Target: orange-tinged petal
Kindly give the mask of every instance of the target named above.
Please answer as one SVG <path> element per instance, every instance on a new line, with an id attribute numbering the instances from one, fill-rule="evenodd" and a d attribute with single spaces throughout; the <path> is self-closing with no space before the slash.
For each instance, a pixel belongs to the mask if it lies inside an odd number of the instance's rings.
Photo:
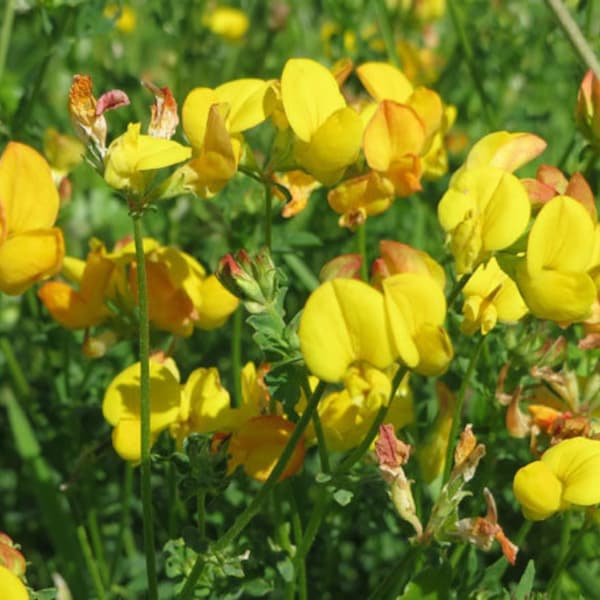
<path id="1" fill-rule="evenodd" d="M 354 361 L 363 360 L 378 368 L 383 369 L 391 365 L 394 359 L 386 326 L 382 294 L 364 282 L 351 279 L 334 279 L 323 284 L 312 293 L 305 306 L 300 322 L 299 330 L 300 346 L 309 370 L 322 380 L 332 382 L 341 381 L 347 369 Z"/>
<path id="2" fill-rule="evenodd" d="M 199 148 L 203 147 L 208 117 L 210 107 L 219 103 L 219 98 L 214 89 L 197 87 L 193 89 L 187 96 L 182 107 L 182 125 L 186 136 L 191 144 L 195 148 Z"/>
<path id="3" fill-rule="evenodd" d="M 386 171 L 393 162 L 408 154 L 418 155 L 422 150 L 426 139 L 424 126 L 418 115 L 411 107 L 391 101 L 382 101 L 364 132 L 364 150 L 367 162 L 371 168 L 380 171 Z"/>
<path id="4" fill-rule="evenodd" d="M 298 163 L 319 181 L 326 185 L 332 185 L 338 181 L 346 168 L 357 159 L 360 149 L 362 133 L 362 124 L 357 113 L 349 108 L 342 108 L 332 114 L 314 131 L 309 143 L 298 141 L 294 149 L 294 154 Z"/>
<path id="5" fill-rule="evenodd" d="M 54 281 L 45 284 L 38 290 L 38 296 L 54 319 L 64 327 L 71 329 L 82 329 L 96 325 L 105 319 L 111 313 L 100 298 L 92 302 L 68 285 L 62 282 Z"/>
<path id="6" fill-rule="evenodd" d="M 253 418 L 249 420 L 236 432 L 232 435 L 228 449 L 230 456 L 228 468 L 231 473 L 238 465 L 242 465 L 248 475 L 259 481 L 265 481 L 270 475 L 294 428 L 294 424 L 277 415 L 267 415 Z M 282 480 L 294 474 L 301 468 L 305 453 L 304 442 L 302 439 L 295 449 L 287 465 L 279 479 Z"/>
<path id="7" fill-rule="evenodd" d="M 16 233 L 52 227 L 56 219 L 59 206 L 59 196 L 53 181 L 51 171 L 45 159 L 31 147 L 15 142 L 10 141 L 0 159 L 0 217 L 2 225 L 0 229 L 0 244 L 2 239 Z"/>
<path id="8" fill-rule="evenodd" d="M 464 164 L 465 168 L 470 169 L 485 166 L 491 166 L 512 172 L 533 159 L 543 152 L 547 145 L 545 141 L 537 135 L 529 133 L 510 133 L 503 130 L 486 135 L 475 144 L 470 151 Z"/>
<path id="9" fill-rule="evenodd" d="M 329 70 L 315 61 L 308 59 L 289 59 L 285 65 L 281 79 L 281 90 L 284 109 L 291 128 L 299 139 L 305 142 L 309 142 L 314 134 L 333 113 L 345 107 L 346 103 L 339 89 L 337 82 Z"/>
<path id="10" fill-rule="evenodd" d="M 51 229 L 32 230 L 12 236 L 0 245 L 0 291 L 10 295 L 19 294 L 23 292 L 34 283 L 44 278 L 55 274 L 60 270 L 64 254 L 64 243 L 62 231 L 56 227 Z"/>
<path id="11" fill-rule="evenodd" d="M 178 418 L 181 391 L 177 369 L 171 358 L 163 361 L 150 359 L 150 391 L 151 431 L 156 432 L 167 427 Z M 139 424 L 140 416 L 140 363 L 138 362 L 120 372 L 111 382 L 105 392 L 102 409 L 104 417 L 111 425 L 116 425 L 123 420 L 136 420 Z"/>
<path id="12" fill-rule="evenodd" d="M 593 249 L 595 234 L 595 226 L 588 212 L 582 204 L 567 196 L 556 196 L 542 208 L 535 221 L 529 236 L 527 248 L 527 267 L 531 274 L 541 269 L 551 269 L 569 272 L 584 271 L 589 264 Z"/>
<path id="13" fill-rule="evenodd" d="M 215 93 L 221 103 L 226 103 L 229 109 L 226 120 L 227 130 L 231 133 L 238 133 L 262 123 L 269 115 L 274 107 L 273 101 L 274 97 L 269 91 L 271 86 L 270 82 L 259 79 L 252 79 L 248 78 L 230 81 L 216 88 Z"/>
<path id="14" fill-rule="evenodd" d="M 377 62 L 368 62 L 363 64 L 356 69 L 356 73 L 363 85 L 374 99 L 378 101 L 385 100 L 392 100 L 403 104 L 413 92 L 413 86 L 405 75 L 397 68 L 387 63 Z"/>

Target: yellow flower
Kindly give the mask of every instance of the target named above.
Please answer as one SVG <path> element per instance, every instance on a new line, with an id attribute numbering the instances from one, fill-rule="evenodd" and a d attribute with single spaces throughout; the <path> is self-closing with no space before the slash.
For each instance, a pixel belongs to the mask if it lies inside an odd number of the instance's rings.
<path id="1" fill-rule="evenodd" d="M 271 473 L 294 429 L 294 424 L 283 417 L 278 415 L 260 415 L 252 418 L 245 422 L 230 438 L 228 449 L 229 456 L 228 471 L 233 472 L 240 464 L 247 474 L 259 481 L 265 481 Z M 294 474 L 301 468 L 305 453 L 304 441 L 302 438 L 294 449 L 292 455 L 278 481 L 280 481 L 289 477 Z"/>
<path id="2" fill-rule="evenodd" d="M 595 225 L 589 213 L 583 205 L 568 196 L 556 196 L 540 210 L 529 234 L 526 255 L 517 268 L 516 279 L 521 293 L 531 312 L 537 317 L 564 323 L 583 320 L 590 315 L 592 304 L 596 297 L 596 288 L 592 279 L 587 272 L 593 253 L 595 241 Z"/>
<path id="3" fill-rule="evenodd" d="M 219 6 L 206 15 L 203 20 L 204 25 L 210 29 L 215 34 L 220 36 L 229 41 L 236 41 L 244 37 L 249 27 L 249 21 L 247 15 L 241 10 L 231 7 Z"/>
<path id="4" fill-rule="evenodd" d="M 272 111 L 275 99 L 269 82 L 258 79 L 241 79 L 228 82 L 214 89 L 201 87 L 195 88 L 187 95 L 182 108 L 182 117 L 183 129 L 194 150 L 194 158 L 175 173 L 183 177 L 185 187 L 202 197 L 210 196 L 220 191 L 231 177 L 235 174 L 242 150 L 243 140 L 241 133 L 263 122 Z"/>
<path id="5" fill-rule="evenodd" d="M 514 176 L 512 172 L 542 152 L 546 145 L 542 139 L 532 134 L 500 131 L 487 135 L 476 143 L 470 151 L 464 164 L 451 178 L 450 187 L 438 204 L 438 217 L 441 225 L 448 235 L 451 250 L 456 262 L 456 270 L 459 275 L 470 273 L 492 253 L 506 248 L 514 243 L 526 229 L 531 211 L 530 201 L 526 189 L 521 181 Z"/>
<path id="6" fill-rule="evenodd" d="M 566 510 L 574 506 L 590 506 L 600 502 L 600 479 L 598 475 L 600 468 L 600 441 L 581 437 L 576 437 L 563 441 L 546 451 L 541 459 L 519 469 L 514 478 L 513 485 L 515 496 L 521 505 L 525 517 L 531 520 L 545 520 L 557 512 Z"/>
<path id="7" fill-rule="evenodd" d="M 110 144 L 105 159 L 105 168 L 104 177 L 108 184 L 114 188 L 120 190 L 126 189 L 140 195 L 145 193 L 149 185 L 155 170 L 185 161 L 191 156 L 191 149 L 183 146 L 173 141 L 140 133 L 140 123 L 130 123 L 126 132 L 117 138 Z"/>
<path id="8" fill-rule="evenodd" d="M 522 318 L 528 311 L 526 304 L 520 294 L 516 284 L 500 267 L 493 256 L 485 265 L 481 264 L 469 279 L 463 290 L 465 297 L 463 308 L 464 320 L 461 327 L 465 333 L 472 334 L 479 328 L 482 335 L 486 335 L 496 324 L 498 320 L 502 322 L 515 322 Z"/>
<path id="9" fill-rule="evenodd" d="M 102 408 L 104 418 L 114 427 L 112 437 L 113 447 L 120 457 L 131 462 L 139 462 L 141 454 L 140 362 L 138 362 L 119 373 L 108 386 L 104 396 Z M 179 415 L 181 391 L 179 381 L 179 373 L 173 360 L 156 354 L 150 361 L 150 417 L 151 443 L 153 443 L 160 432 L 176 421 Z"/>
<path id="10" fill-rule="evenodd" d="M 285 65 L 281 79 L 281 98 L 287 119 L 295 137 L 293 152 L 296 163 L 325 185 L 331 185 L 339 180 L 348 166 L 356 160 L 359 153 L 363 128 L 359 115 L 347 105 L 336 80 L 330 71 L 315 61 L 308 59 L 289 59 Z"/>
<path id="11" fill-rule="evenodd" d="M 329 451 L 344 451 L 359 445 L 366 434 L 381 407 L 388 404 L 391 388 L 392 369 L 384 372 L 372 367 L 365 363 L 360 363 L 348 368 L 344 378 L 344 389 L 327 394 L 321 399 L 317 408 L 325 439 L 326 446 Z M 403 379 L 394 397 L 391 401 L 386 418 L 386 423 L 392 424 L 396 430 L 412 422 L 414 418 L 412 396 L 408 382 L 408 373 Z M 317 441 L 313 426 L 309 425 L 306 434 L 307 439 L 310 443 Z M 304 396 L 295 409 L 301 414 L 306 404 Z M 311 384 L 317 382 L 312 378 Z"/>
<path id="12" fill-rule="evenodd" d="M 4 566 L 0 565 L 0 597 L 12 600 L 29 600 L 29 595 L 25 586 L 19 577 Z"/>
<path id="13" fill-rule="evenodd" d="M 50 169 L 44 158 L 29 146 L 10 141 L 0 159 L 0 291 L 9 294 L 20 294 L 37 281 L 57 273 L 60 269 L 64 254 L 64 242 L 61 230 L 53 226 L 59 209 L 59 197 L 53 181 Z"/>
<path id="14" fill-rule="evenodd" d="M 364 362 L 383 371 L 399 359 L 410 368 L 427 375 L 438 374 L 446 369 L 453 354 L 452 345 L 442 325 L 445 318 L 446 303 L 442 290 L 430 274 L 402 273 L 383 279 L 383 293 L 361 281 L 350 279 L 335 279 L 325 282 L 312 293 L 304 308 L 299 327 L 300 347 L 309 370 L 323 381 L 339 382 L 353 363 Z"/>
<path id="15" fill-rule="evenodd" d="M 106 4 L 103 14 L 106 17 L 110 19 L 115 19 L 115 26 L 121 33 L 130 33 L 134 31 L 136 27 L 136 14 L 130 6 L 126 5 L 121 5 L 120 7 L 116 4 Z"/>

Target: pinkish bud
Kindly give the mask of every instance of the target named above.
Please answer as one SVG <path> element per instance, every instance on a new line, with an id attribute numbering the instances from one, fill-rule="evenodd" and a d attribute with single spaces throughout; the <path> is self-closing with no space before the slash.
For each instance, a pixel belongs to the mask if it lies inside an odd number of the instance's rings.
<path id="1" fill-rule="evenodd" d="M 123 106 L 129 105 L 130 101 L 126 93 L 120 90 L 115 89 L 101 95 L 97 102 L 95 112 L 97 117 L 107 111 L 116 109 Z"/>

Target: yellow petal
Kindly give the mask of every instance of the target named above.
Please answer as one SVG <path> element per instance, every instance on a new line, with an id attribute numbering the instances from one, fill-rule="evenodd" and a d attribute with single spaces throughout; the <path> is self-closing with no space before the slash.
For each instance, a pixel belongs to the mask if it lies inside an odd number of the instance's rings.
<path id="1" fill-rule="evenodd" d="M 138 159 L 136 163 L 136 169 L 142 171 L 158 169 L 176 164 L 185 161 L 191 157 L 191 148 L 183 146 L 175 141 L 146 135 L 140 135 L 138 143 Z"/>
<path id="2" fill-rule="evenodd" d="M 204 143 L 205 134 L 206 130 L 209 111 L 212 105 L 219 104 L 219 99 L 214 89 L 207 88 L 202 88 L 198 87 L 193 89 L 187 96 L 182 107 L 182 124 L 186 137 L 194 148 L 201 148 Z"/>
<path id="3" fill-rule="evenodd" d="M 281 79 L 282 101 L 287 118 L 292 129 L 298 138 L 307 143 L 323 123 L 335 112 L 345 107 L 346 103 L 339 89 L 337 82 L 329 70 L 315 61 L 308 59 L 289 59 L 285 65 Z"/>
<path id="4" fill-rule="evenodd" d="M 131 418 L 126 418 L 118 422 L 112 431 L 112 441 L 113 447 L 118 455 L 124 460 L 134 463 L 138 463 L 141 459 L 141 429 L 140 420 Z M 155 443 L 158 432 L 152 432 L 150 440 L 150 447 Z"/>
<path id="5" fill-rule="evenodd" d="M 64 242 L 62 232 L 58 227 L 52 229 L 32 230 L 12 236 L 0 245 L 0 291 L 9 294 L 19 294 L 23 292 L 34 283 L 44 278 L 55 274 L 60 270 L 64 254 Z"/>
<path id="6" fill-rule="evenodd" d="M 564 272 L 544 269 L 530 273 L 524 265 L 520 265 L 516 272 L 519 289 L 530 311 L 539 318 L 551 320 L 560 323 L 565 323 L 584 320 L 588 317 L 591 311 L 592 304 L 596 298 L 596 289 L 592 279 L 585 273 Z"/>
<path id="7" fill-rule="evenodd" d="M 596 504 L 600 502 L 600 479 L 597 475 L 600 471 L 600 441 L 581 437 L 576 437 L 563 441 L 546 451 L 541 459 L 563 483 L 564 488 L 563 495 L 563 500 L 570 503 L 585 506 Z"/>
<path id="8" fill-rule="evenodd" d="M 294 154 L 298 163 L 319 181 L 326 185 L 332 185 L 339 180 L 345 169 L 357 159 L 360 149 L 362 133 L 362 124 L 357 113 L 349 108 L 342 108 L 329 116 L 314 132 L 309 143 L 298 141 L 294 149 Z"/>
<path id="9" fill-rule="evenodd" d="M 269 92 L 271 85 L 268 81 L 257 79 L 239 79 L 223 84 L 215 89 L 215 93 L 221 103 L 227 103 L 229 110 L 226 120 L 227 130 L 231 133 L 238 133 L 262 123 L 273 110 L 273 97 Z"/>
<path id="10" fill-rule="evenodd" d="M 26 588 L 21 579 L 6 567 L 0 564 L 0 597 L 12 600 L 29 600 L 29 595 Z"/>
<path id="11" fill-rule="evenodd" d="M 568 272 L 585 271 L 590 261 L 594 247 L 595 234 L 593 221 L 582 204 L 567 196 L 556 196 L 545 205 L 539 213 L 530 232 L 527 248 L 527 263 L 528 269 L 532 274 L 540 269 L 551 269 Z"/>
<path id="12" fill-rule="evenodd" d="M 397 68 L 387 63 L 377 62 L 368 62 L 363 64 L 356 69 L 356 73 L 363 85 L 374 99 L 378 101 L 385 100 L 392 100 L 403 104 L 413 92 L 413 86 L 405 75 Z"/>
<path id="13" fill-rule="evenodd" d="M 562 487 L 561 483 L 552 470 L 545 462 L 536 461 L 518 470 L 513 480 L 513 489 L 516 499 L 521 505 L 524 514 L 528 519 L 536 521 L 548 518 L 560 509 L 562 497 Z"/>
<path id="14" fill-rule="evenodd" d="M 180 393 L 179 377 L 175 364 L 170 358 L 160 362 L 155 359 L 150 359 L 150 389 L 151 431 L 157 432 L 165 428 L 178 418 L 180 399 Z M 138 362 L 120 372 L 109 385 L 105 393 L 102 407 L 104 418 L 112 425 L 116 425 L 123 420 L 135 420 L 139 422 L 140 416 L 140 363 Z"/>
<path id="15" fill-rule="evenodd" d="M 390 101 L 382 101 L 364 132 L 364 150 L 367 162 L 371 168 L 380 171 L 386 171 L 392 163 L 408 154 L 417 155 L 422 151 L 425 140 L 425 127 L 417 114 L 411 107 Z"/>
<path id="16" fill-rule="evenodd" d="M 300 322 L 299 330 L 300 346 L 309 370 L 322 380 L 332 382 L 341 381 L 347 369 L 354 361 L 363 360 L 378 368 L 383 369 L 391 365 L 394 361 L 386 327 L 382 294 L 364 282 L 351 279 L 334 279 L 323 284 L 312 293 L 305 306 Z"/>
<path id="17" fill-rule="evenodd" d="M 189 418 L 190 422 L 189 427 L 192 432 L 204 433 L 227 430 L 224 418 L 230 411 L 230 397 L 228 391 L 222 386 L 218 370 L 214 368 L 198 368 L 191 373 L 182 392 L 188 399 L 190 410 Z"/>
<path id="18" fill-rule="evenodd" d="M 198 309 L 199 316 L 195 323 L 198 328 L 206 330 L 214 329 L 222 326 L 239 305 L 239 299 L 226 290 L 214 275 L 211 275 L 204 280 L 202 287 L 202 300 L 201 305 Z"/>
<path id="19" fill-rule="evenodd" d="M 52 227 L 56 219 L 59 206 L 59 198 L 48 164 L 44 158 L 30 146 L 10 141 L 0 159 L 0 240 L 15 233 Z"/>

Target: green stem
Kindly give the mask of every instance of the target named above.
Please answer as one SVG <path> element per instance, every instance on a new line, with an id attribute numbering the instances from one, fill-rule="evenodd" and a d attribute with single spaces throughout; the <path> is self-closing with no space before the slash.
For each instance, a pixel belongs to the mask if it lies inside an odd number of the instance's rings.
<path id="1" fill-rule="evenodd" d="M 444 473 L 443 482 L 447 482 L 453 465 L 453 455 L 456 444 L 456 440 L 459 430 L 466 392 L 468 387 L 480 353 L 486 340 L 487 336 L 480 336 L 472 355 L 458 392 L 450 433 L 448 439 L 448 443 L 444 468 Z"/>
<path id="2" fill-rule="evenodd" d="M 562 573 L 571 556 L 571 547 L 579 545 L 571 540 L 572 524 L 572 516 L 570 512 L 566 511 L 563 517 L 563 525 L 561 533 L 559 549 L 559 559 L 556 567 L 548 584 L 547 591 L 549 595 L 557 584 Z M 576 539 L 578 542 L 586 529 L 582 526 L 578 532 Z"/>
<path id="3" fill-rule="evenodd" d="M 25 399 L 30 397 L 31 389 L 20 365 L 14 354 L 11 343 L 5 336 L 0 339 L 0 349 L 5 359 L 6 365 L 14 384 L 14 388 L 16 392 L 21 399 Z"/>
<path id="4" fill-rule="evenodd" d="M 89 510 L 88 519 L 88 525 L 93 553 L 94 554 L 98 570 L 101 580 L 104 584 L 108 584 L 108 572 L 103 543 L 97 516 L 97 510 L 93 508 Z"/>
<path id="5" fill-rule="evenodd" d="M 140 465 L 141 477 L 141 492 L 143 511 L 144 550 L 146 561 L 148 592 L 148 599 L 153 600 L 158 600 L 152 501 L 150 448 L 150 352 L 149 323 L 148 293 L 142 230 L 141 223 L 141 213 L 132 213 L 134 233 L 136 256 L 139 314 L 139 341 L 140 375 L 141 455 Z"/>
<path id="6" fill-rule="evenodd" d="M 124 478 L 122 489 L 121 508 L 121 515 L 114 553 L 109 568 L 109 583 L 114 583 L 115 572 L 118 563 L 121 557 L 121 553 L 124 544 L 126 531 L 128 530 L 130 521 L 130 506 L 133 484 L 133 468 L 129 462 L 124 465 L 125 469 Z"/>
<path id="7" fill-rule="evenodd" d="M 561 0 L 545 0 L 547 6 L 551 9 L 564 32 L 579 57 L 586 66 L 593 71 L 596 78 L 600 81 L 600 63 L 594 52 L 587 41 L 581 30 Z"/>
<path id="8" fill-rule="evenodd" d="M 241 407 L 242 402 L 242 392 L 241 377 L 242 367 L 241 344 L 242 334 L 243 308 L 241 304 L 234 313 L 232 320 L 232 330 L 231 351 L 233 382 L 233 393 L 232 404 L 233 408 Z"/>
<path id="9" fill-rule="evenodd" d="M 400 61 L 396 50 L 392 28 L 385 0 L 377 0 L 374 4 L 376 14 L 376 18 L 379 26 L 380 32 L 384 42 L 389 61 L 395 66 L 399 68 L 401 67 Z"/>
<path id="10" fill-rule="evenodd" d="M 299 508 L 290 482 L 287 482 L 286 488 L 291 510 L 291 521 L 292 531 L 296 547 L 301 544 L 303 537 L 302 523 Z M 308 600 L 307 588 L 306 565 L 303 559 L 296 566 L 296 579 L 298 587 L 297 591 L 299 600 Z"/>
<path id="11" fill-rule="evenodd" d="M 339 477 L 349 470 L 364 454 L 368 450 L 387 414 L 389 407 L 407 370 L 403 367 L 398 369 L 394 377 L 388 403 L 380 408 L 369 430 L 360 445 L 351 452 L 334 470 L 332 477 Z M 310 550 L 328 508 L 331 498 L 324 484 L 313 508 L 303 536 L 302 543 L 298 545 L 294 563 L 295 565 L 304 560 Z"/>
<path id="12" fill-rule="evenodd" d="M 277 462 L 269 476 L 257 494 L 246 508 L 236 519 L 233 524 L 217 542 L 211 547 L 215 553 L 221 552 L 235 540 L 259 511 L 263 503 L 278 481 L 293 454 L 312 416 L 323 393 L 326 385 L 320 381 L 308 402 L 306 409 L 300 417 Z M 180 593 L 180 600 L 189 600 L 192 596 L 196 582 L 202 571 L 204 560 L 203 555 L 199 555 Z"/>
<path id="13" fill-rule="evenodd" d="M 205 538 L 206 534 L 206 509 L 205 505 L 207 492 L 204 490 L 199 490 L 197 497 L 197 511 L 198 531 L 201 538 Z"/>
<path id="14" fill-rule="evenodd" d="M 368 600 L 384 600 L 388 598 L 397 597 L 391 593 L 396 589 L 403 580 L 407 579 L 408 574 L 412 570 L 419 555 L 422 550 L 422 545 L 409 547 L 406 553 L 389 572 L 387 575 L 368 597 Z"/>
<path id="15" fill-rule="evenodd" d="M 6 4 L 4 10 L 2 25 L 0 32 L 0 82 L 3 80 L 4 70 L 6 64 L 6 60 L 12 29 L 14 18 L 16 2 L 15 0 L 5 0 Z"/>
<path id="16" fill-rule="evenodd" d="M 77 527 L 77 535 L 88 570 L 90 574 L 95 592 L 99 600 L 106 600 L 106 594 L 97 564 L 92 552 L 86 531 L 82 524 Z"/>
<path id="17" fill-rule="evenodd" d="M 264 225 L 265 245 L 269 251 L 271 251 L 272 243 L 272 190 L 270 182 L 264 182 L 265 200 L 265 221 Z"/>
<path id="18" fill-rule="evenodd" d="M 326 441 L 322 425 L 318 411 L 315 411 L 312 419 L 313 425 L 317 439 L 318 449 L 320 462 L 322 471 L 328 475 L 331 471 Z"/>
<path id="19" fill-rule="evenodd" d="M 367 282 L 369 277 L 368 269 L 368 265 L 366 237 L 366 221 L 357 228 L 356 235 L 357 249 L 362 259 L 361 264 L 360 272 L 362 280 Z"/>
<path id="20" fill-rule="evenodd" d="M 484 116 L 489 129 L 496 130 L 495 121 L 490 110 L 491 103 L 486 93 L 476 65 L 474 53 L 464 27 L 462 16 L 454 0 L 448 0 L 447 4 L 454 29 L 458 38 L 465 60 L 481 102 Z"/>
<path id="21" fill-rule="evenodd" d="M 448 296 L 447 302 L 447 306 L 450 308 L 454 303 L 460 293 L 466 284 L 469 279 L 469 275 L 465 274 L 460 277 L 455 284 L 453 288 Z"/>

